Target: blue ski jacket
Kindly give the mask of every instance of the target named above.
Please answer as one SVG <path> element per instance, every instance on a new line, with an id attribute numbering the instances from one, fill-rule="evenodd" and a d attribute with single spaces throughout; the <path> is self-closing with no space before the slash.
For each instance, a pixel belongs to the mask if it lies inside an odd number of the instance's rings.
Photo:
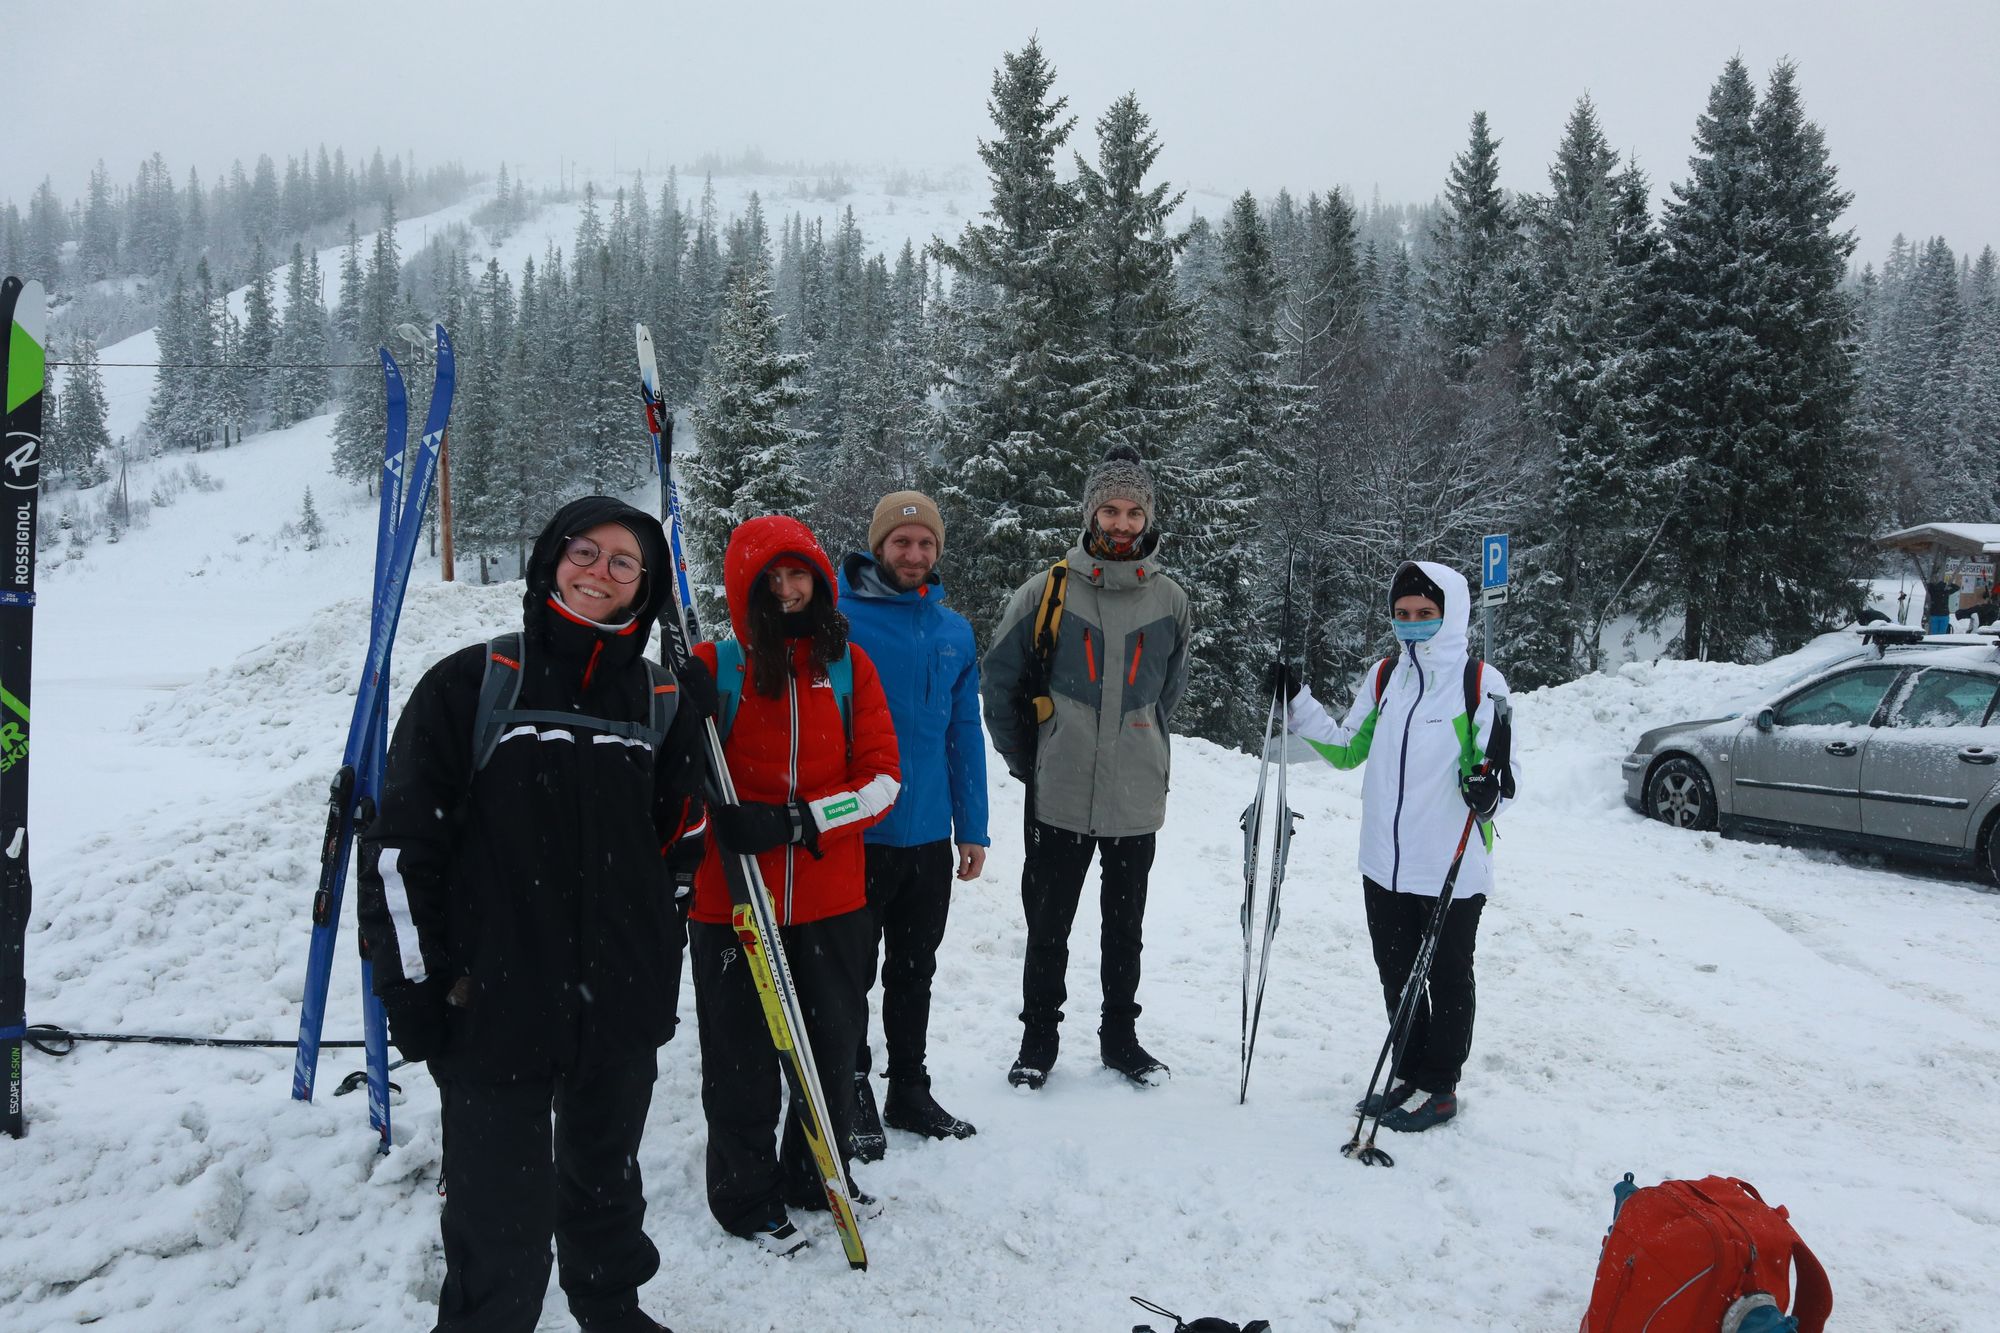
<path id="1" fill-rule="evenodd" d="M 902 790 L 886 817 L 865 831 L 866 844 L 907 847 L 949 839 L 958 843 L 989 845 L 985 747 L 980 718 L 978 659 L 972 628 L 963 616 L 945 606 L 943 584 L 935 572 L 921 589 L 902 592 L 867 553 L 853 553 L 844 560 L 839 576 L 839 603 L 850 623 L 850 636 L 875 663 L 895 727 L 902 767 Z"/>

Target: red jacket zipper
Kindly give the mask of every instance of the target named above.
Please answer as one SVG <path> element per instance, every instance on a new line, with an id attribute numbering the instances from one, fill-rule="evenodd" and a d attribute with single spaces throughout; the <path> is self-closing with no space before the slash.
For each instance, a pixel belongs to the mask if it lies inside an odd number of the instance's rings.
<path id="1" fill-rule="evenodd" d="M 1094 684 L 1098 679 L 1098 673 L 1090 631 L 1086 629 L 1083 636 L 1085 646 L 1089 678 Z"/>
<path id="2" fill-rule="evenodd" d="M 1137 636 L 1134 654 L 1126 684 L 1130 686 L 1135 684 L 1140 665 L 1143 649 L 1143 630 Z"/>

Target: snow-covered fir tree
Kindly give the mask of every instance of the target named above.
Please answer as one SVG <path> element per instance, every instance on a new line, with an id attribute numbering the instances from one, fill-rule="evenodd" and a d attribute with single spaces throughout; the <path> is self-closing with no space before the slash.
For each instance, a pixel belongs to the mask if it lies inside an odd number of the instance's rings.
<path id="1" fill-rule="evenodd" d="M 1074 125 L 1065 98 L 1054 96 L 1055 71 L 1034 39 L 995 70 L 988 110 L 999 133 L 979 146 L 992 189 L 988 207 L 953 243 L 939 245 L 937 255 L 954 272 L 957 331 L 944 392 L 944 457 L 932 487 L 953 537 L 954 601 L 978 629 L 991 628 L 1011 588 L 1067 550 L 1079 533 L 1078 500 L 1088 468 L 1098 458 L 1101 423 L 1085 412 L 1092 352 L 1088 343 L 1089 291 L 1077 253 L 1075 192 L 1057 176 L 1056 158 Z"/>
<path id="2" fill-rule="evenodd" d="M 779 350 L 779 329 L 767 269 L 756 262 L 741 265 L 728 293 L 693 416 L 698 444 L 698 460 L 687 470 L 689 552 L 701 576 L 696 586 L 700 613 L 707 624 L 726 624 L 720 576 L 729 535 L 745 519 L 766 514 L 804 515 L 813 493 L 801 469 L 801 454 L 809 438 L 787 420 L 789 410 L 803 398 L 795 381 L 806 368 L 804 357 Z"/>
<path id="3" fill-rule="evenodd" d="M 1500 141 L 1492 137 L 1484 110 L 1472 117 L 1468 147 L 1454 159 L 1446 187 L 1444 212 L 1431 233 L 1431 252 L 1424 269 L 1422 296 L 1425 324 L 1438 349 L 1459 372 L 1464 374 L 1493 343 L 1508 332 L 1510 302 L 1505 290 L 1517 236 L 1512 211 L 1498 182 Z"/>
<path id="4" fill-rule="evenodd" d="M 71 340 L 67 359 L 72 363 L 66 371 L 56 428 L 45 432 L 49 461 L 80 487 L 95 486 L 107 479 L 106 456 L 112 444 L 107 424 L 108 406 L 96 345 L 91 339 L 79 337 Z"/>
<path id="5" fill-rule="evenodd" d="M 316 257 L 309 260 L 302 246 L 295 242 L 287 269 L 284 307 L 272 358 L 285 368 L 273 371 L 268 381 L 273 423 L 280 427 L 305 419 L 321 410 L 330 395 L 330 371 L 324 367 L 331 358 L 330 330 L 319 292 L 319 274 Z"/>
<path id="6" fill-rule="evenodd" d="M 1841 287 L 1853 237 L 1834 228 L 1846 204 L 1819 128 L 1805 119 L 1791 65 L 1777 66 L 1760 105 L 1743 62 L 1732 58 L 1714 86 L 1697 128 L 1691 178 L 1676 185 L 1665 209 L 1657 293 L 1654 449 L 1656 466 L 1681 476 L 1668 525 L 1649 559 L 1648 605 L 1654 616 L 1679 618 L 1676 649 L 1688 658 L 1735 658 L 1790 649 L 1857 605 L 1870 469 L 1847 422 L 1857 387 L 1851 348 L 1852 313 Z"/>

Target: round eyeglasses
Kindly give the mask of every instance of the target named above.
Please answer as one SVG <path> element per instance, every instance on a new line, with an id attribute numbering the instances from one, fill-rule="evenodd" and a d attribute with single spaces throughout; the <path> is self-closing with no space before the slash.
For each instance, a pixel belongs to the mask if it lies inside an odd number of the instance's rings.
<path id="1" fill-rule="evenodd" d="M 605 554 L 598 544 L 584 537 L 567 538 L 564 554 L 571 563 L 582 568 L 595 566 Z M 609 556 L 607 570 L 612 580 L 620 584 L 632 584 L 644 571 L 644 566 L 633 556 L 620 553 Z"/>

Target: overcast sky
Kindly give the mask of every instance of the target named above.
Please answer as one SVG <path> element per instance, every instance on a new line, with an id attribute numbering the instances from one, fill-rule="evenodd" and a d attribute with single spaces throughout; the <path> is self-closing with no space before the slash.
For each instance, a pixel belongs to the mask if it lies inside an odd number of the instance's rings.
<path id="1" fill-rule="evenodd" d="M 452 156 L 486 171 L 503 158 L 548 172 L 564 157 L 605 173 L 755 145 L 774 158 L 926 167 L 972 162 L 994 66 L 1037 32 L 1079 119 L 1077 146 L 1090 150 L 1094 119 L 1123 91 L 1135 91 L 1166 145 L 1158 169 L 1176 182 L 1225 192 L 1346 187 L 1400 201 L 1433 197 L 1479 108 L 1502 139 L 1503 184 L 1538 191 L 1570 105 L 1588 91 L 1614 145 L 1636 154 L 1659 188 L 1684 177 L 1694 120 L 1725 60 L 1740 53 L 1760 83 L 1781 57 L 1796 60 L 1809 114 L 1825 128 L 1866 257 L 1877 260 L 1893 233 L 1942 234 L 1959 250 L 2000 242 L 2000 10 L 1995 0 L 1916 0 L 1894 5 L 1835 0 L 1653 0 L 1637 4 L 1433 0 L 1421 5 L 1185 0 L 1034 5 L 905 0 L 696 4 L 606 0 L 353 0 L 0 0 L 12 84 L 0 158 L 0 196 L 22 204 L 44 174 L 70 199 L 100 157 L 122 186 L 145 154 L 159 149 L 180 177 L 315 147 L 412 149 L 420 166 Z"/>

